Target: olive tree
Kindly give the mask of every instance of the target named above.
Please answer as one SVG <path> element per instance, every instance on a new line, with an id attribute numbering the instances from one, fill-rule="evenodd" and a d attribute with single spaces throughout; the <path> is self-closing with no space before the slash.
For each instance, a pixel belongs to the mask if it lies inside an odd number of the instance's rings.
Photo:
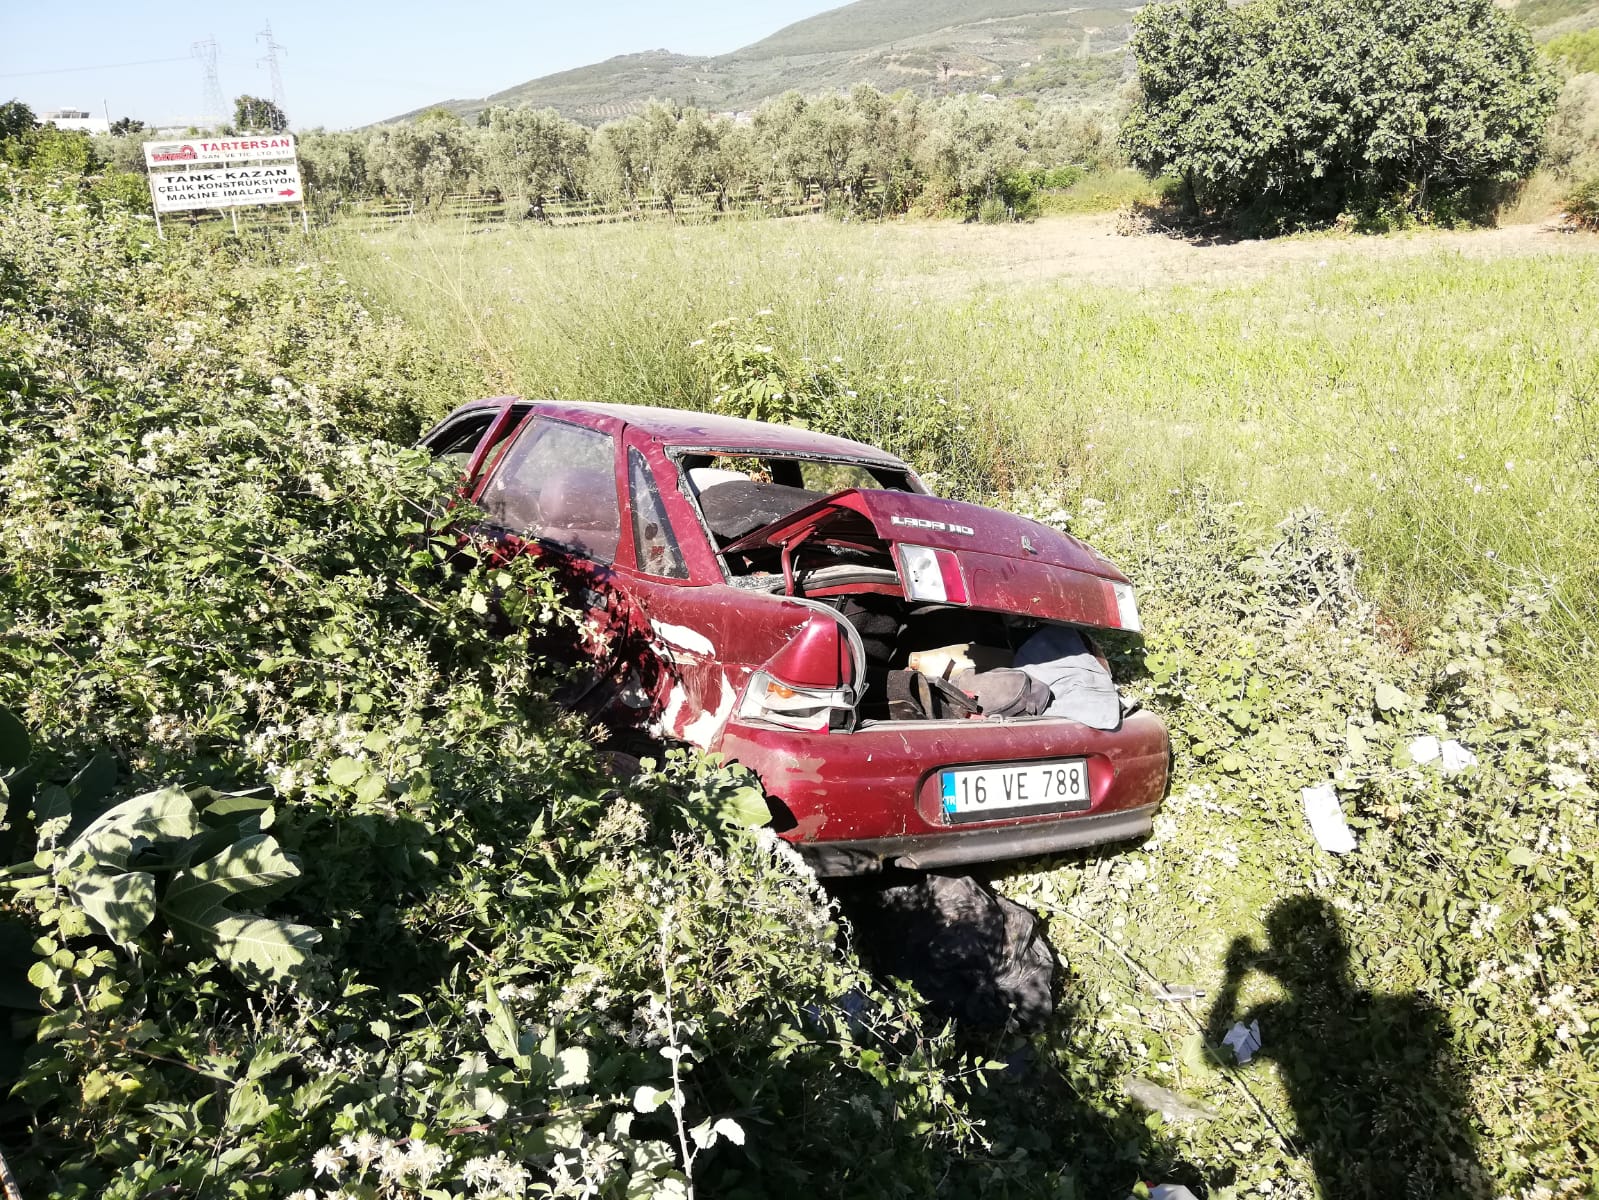
<path id="1" fill-rule="evenodd" d="M 851 94 L 851 104 L 862 120 L 863 147 L 861 153 L 866 172 L 876 185 L 876 207 L 878 215 L 905 212 L 914 200 L 920 186 L 916 166 L 916 154 L 926 130 L 924 108 L 913 93 L 891 98 L 868 85 L 858 85 Z"/>
<path id="2" fill-rule="evenodd" d="M 612 208 L 632 208 L 648 185 L 648 163 L 645 151 L 645 133 L 643 119 L 636 114 L 629 115 L 601 125 L 594 134 L 591 145 L 589 186 L 595 197 Z"/>
<path id="3" fill-rule="evenodd" d="M 367 171 L 387 195 L 398 195 L 414 202 L 440 203 L 449 192 L 468 186 L 477 169 L 477 145 L 472 131 L 453 115 L 425 114 L 413 123 L 381 126 L 374 130 L 366 149 Z"/>
<path id="4" fill-rule="evenodd" d="M 767 186 L 769 197 L 792 188 L 802 199 L 812 186 L 820 181 L 815 178 L 816 159 L 810 152 L 803 134 L 803 122 L 810 103 L 797 91 L 791 90 L 765 102 L 755 112 L 752 123 L 758 169 Z"/>
<path id="5" fill-rule="evenodd" d="M 299 159 L 309 193 L 319 200 L 348 199 L 367 194 L 370 188 L 367 159 L 368 138 L 361 133 L 317 129 L 301 134 L 298 141 Z"/>
<path id="6" fill-rule="evenodd" d="M 1228 214 L 1252 211 L 1274 224 L 1326 219 L 1348 211 L 1395 210 L 1424 215 L 1467 215 L 1488 209 L 1503 186 L 1521 179 L 1533 168 L 1556 91 L 1550 70 L 1534 49 L 1528 31 L 1488 0 L 1278 0 L 1233 7 L 1225 0 L 1177 0 L 1146 7 L 1135 17 L 1133 46 L 1142 96 L 1123 126 L 1124 145 L 1136 165 L 1179 178 L 1189 207 Z"/>
<path id="7" fill-rule="evenodd" d="M 482 143 L 484 181 L 508 199 L 516 197 L 528 211 L 542 215 L 546 199 L 555 195 L 578 196 L 589 150 L 589 132 L 584 126 L 560 116 L 554 109 L 509 108 L 499 107 L 490 110 Z"/>
<path id="8" fill-rule="evenodd" d="M 744 191 L 759 178 L 753 129 L 749 126 L 722 119 L 706 123 L 707 151 L 702 166 L 702 187 L 715 194 L 715 206 L 718 212 L 725 210 L 729 198 Z"/>
<path id="9" fill-rule="evenodd" d="M 1021 169 L 1027 156 L 1027 129 L 1018 110 L 1012 104 L 969 96 L 950 97 L 934 110 L 929 130 L 920 148 L 920 160 L 929 185 L 956 209 L 975 216 L 985 201 L 998 201 L 1004 181 Z"/>
<path id="10" fill-rule="evenodd" d="M 233 124 L 242 132 L 258 132 L 279 133 L 288 129 L 289 119 L 273 100 L 241 94 L 235 100 Z"/>

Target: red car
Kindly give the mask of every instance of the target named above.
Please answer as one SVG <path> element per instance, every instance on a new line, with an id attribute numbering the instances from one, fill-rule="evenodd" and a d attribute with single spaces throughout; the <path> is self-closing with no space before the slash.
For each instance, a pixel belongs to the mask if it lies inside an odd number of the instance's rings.
<path id="1" fill-rule="evenodd" d="M 587 615 L 583 654 L 593 667 L 571 702 L 614 726 L 702 748 L 754 769 L 769 795 L 776 828 L 825 875 L 861 874 L 889 865 L 925 868 L 1051 852 L 1135 837 L 1148 831 L 1168 783 L 1169 739 L 1160 719 L 1145 712 L 1124 712 L 1089 630 L 1139 631 L 1131 584 L 1088 545 L 1048 527 L 998 510 L 933 497 L 905 462 L 868 445 L 798 429 L 691 411 L 497 398 L 465 404 L 424 435 L 423 445 L 460 466 L 467 491 L 509 550 L 535 552 L 567 579 Z"/>

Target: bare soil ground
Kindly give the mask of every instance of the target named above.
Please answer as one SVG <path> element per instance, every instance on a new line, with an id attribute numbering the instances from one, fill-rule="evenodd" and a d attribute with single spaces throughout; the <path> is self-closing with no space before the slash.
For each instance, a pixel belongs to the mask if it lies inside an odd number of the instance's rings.
<path id="1" fill-rule="evenodd" d="M 1161 234 L 1119 235 L 1114 214 L 1044 219 L 1030 224 L 990 226 L 931 223 L 885 227 L 883 249 L 902 263 L 899 285 L 943 295 L 1072 277 L 1108 286 L 1135 287 L 1242 282 L 1293 268 L 1317 269 L 1351 256 L 1366 262 L 1448 252 L 1484 259 L 1551 254 L 1599 254 L 1599 236 L 1566 229 L 1554 222 L 1454 231 L 1425 231 L 1375 236 L 1333 234 L 1206 244 Z"/>

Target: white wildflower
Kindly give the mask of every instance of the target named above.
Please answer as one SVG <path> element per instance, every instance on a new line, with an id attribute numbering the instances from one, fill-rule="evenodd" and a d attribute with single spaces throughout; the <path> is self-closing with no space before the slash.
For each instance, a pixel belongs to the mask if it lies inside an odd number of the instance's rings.
<path id="1" fill-rule="evenodd" d="M 325 1175 L 336 1181 L 347 1164 L 347 1160 L 334 1147 L 323 1147 L 318 1149 L 313 1157 L 313 1169 L 316 1176 Z"/>
<path id="2" fill-rule="evenodd" d="M 379 1138 L 367 1131 L 363 1131 L 358 1137 L 353 1138 L 348 1135 L 341 1139 L 340 1146 L 342 1153 L 354 1159 L 364 1169 L 380 1158 L 389 1144 L 386 1139 Z"/>
<path id="3" fill-rule="evenodd" d="M 439 1175 L 448 1162 L 448 1156 L 443 1147 L 423 1141 L 413 1141 L 408 1147 L 405 1154 L 405 1172 L 414 1177 L 419 1184 L 425 1186 Z"/>

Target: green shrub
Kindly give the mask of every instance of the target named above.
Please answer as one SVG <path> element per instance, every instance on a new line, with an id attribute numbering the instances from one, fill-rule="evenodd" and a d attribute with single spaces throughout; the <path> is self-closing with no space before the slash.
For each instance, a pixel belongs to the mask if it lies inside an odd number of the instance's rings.
<path id="1" fill-rule="evenodd" d="M 1599 175 L 1594 175 L 1578 184 L 1568 192 L 1565 201 L 1566 211 L 1575 223 L 1584 228 L 1592 230 L 1599 230 Z"/>
<path id="2" fill-rule="evenodd" d="M 977 498 L 1011 486 L 1002 466 L 1015 458 L 1004 446 L 1004 431 L 993 431 L 1001 441 L 981 454 L 973 452 L 982 423 L 973 407 L 960 399 L 950 380 L 930 380 L 915 372 L 914 363 L 878 363 L 872 374 L 852 375 L 838 359 L 822 363 L 780 349 L 769 311 L 746 318 L 732 318 L 716 323 L 695 344 L 703 391 L 711 408 L 747 418 L 821 429 L 889 450 L 915 464 L 925 480 L 946 495 Z"/>
<path id="3" fill-rule="evenodd" d="M 1503 188 L 1532 170 L 1557 89 L 1547 64 L 1537 56 L 1526 29 L 1488 0 L 1320 0 L 1284 6 L 1257 3 L 1234 8 L 1221 0 L 1184 0 L 1145 7 L 1136 18 L 1133 45 L 1142 92 L 1123 129 L 1124 143 L 1135 165 L 1180 179 L 1189 208 L 1239 217 L 1259 229 L 1327 221 L 1345 212 L 1380 214 L 1389 209 L 1448 220 L 1491 212 Z"/>
<path id="4" fill-rule="evenodd" d="M 1548 40 L 1543 46 L 1544 54 L 1574 73 L 1599 73 L 1599 29 L 1588 29 L 1559 35 Z"/>
<path id="5" fill-rule="evenodd" d="M 1184 493 L 1178 511 L 1153 532 L 1135 507 L 1118 508 L 1070 486 L 1012 498 L 1021 511 L 1069 529 L 1112 556 L 1137 582 L 1147 639 L 1112 652 L 1139 699 L 1166 718 L 1175 743 L 1174 789 L 1142 848 L 1008 873 L 1007 893 L 1052 915 L 1051 938 L 1077 975 L 1077 1010 L 1054 1057 L 1079 1094 L 1114 1112 L 1128 1073 L 1159 1080 L 1217 1111 L 1215 1121 L 1162 1121 L 1143 1154 L 1194 1166 L 1209 1186 L 1295 1197 L 1357 1194 L 1371 1111 L 1348 1103 L 1354 1078 L 1311 1031 L 1341 1021 L 1329 962 L 1325 990 L 1261 1025 L 1274 1064 L 1224 1068 L 1205 1050 L 1222 1031 L 1204 1026 L 1236 946 L 1265 943 L 1271 913 L 1315 906 L 1334 914 L 1354 988 L 1437 1014 L 1436 1063 L 1386 1064 L 1396 1094 L 1376 1099 L 1382 1113 L 1474 1139 L 1473 1161 L 1420 1156 L 1403 1167 L 1437 1170 L 1387 1194 L 1530 1195 L 1555 1180 L 1554 1195 L 1586 1194 L 1599 1118 L 1599 946 L 1588 933 L 1599 904 L 1599 833 L 1592 822 L 1599 729 L 1516 687 L 1504 661 L 1508 640 L 1535 622 L 1548 597 L 1526 592 L 1496 605 L 1476 595 L 1454 597 L 1404 649 L 1393 644 L 1363 590 L 1361 560 L 1332 522 L 1318 512 L 1296 512 L 1264 541 L 1240 528 L 1237 509 L 1201 492 Z M 1331 783 L 1358 844 L 1352 854 L 1319 851 L 1307 825 L 1299 790 Z M 1412 747 L 1420 738 L 1459 739 L 1477 761 L 1453 775 Z M 1192 983 L 1209 996 L 1191 1009 L 1150 1001 L 1152 980 Z M 1279 1000 L 1281 987 L 1263 974 L 1246 981 L 1246 1002 Z M 1320 1096 L 1291 1103 L 1282 1086 L 1292 1079 L 1320 1081 Z M 1367 1046 L 1395 1033 L 1376 1025 L 1356 1035 Z M 1384 1147 L 1405 1134 L 1378 1124 Z"/>
<path id="6" fill-rule="evenodd" d="M 993 196 L 981 200 L 977 206 L 977 221 L 982 224 L 997 224 L 1008 223 L 1016 218 L 1013 211 L 1001 196 Z"/>
<path id="7" fill-rule="evenodd" d="M 88 190 L 96 203 L 102 205 L 111 204 L 139 213 L 148 213 L 152 211 L 152 205 L 148 182 L 145 176 L 128 172 L 108 172 L 93 180 Z"/>

